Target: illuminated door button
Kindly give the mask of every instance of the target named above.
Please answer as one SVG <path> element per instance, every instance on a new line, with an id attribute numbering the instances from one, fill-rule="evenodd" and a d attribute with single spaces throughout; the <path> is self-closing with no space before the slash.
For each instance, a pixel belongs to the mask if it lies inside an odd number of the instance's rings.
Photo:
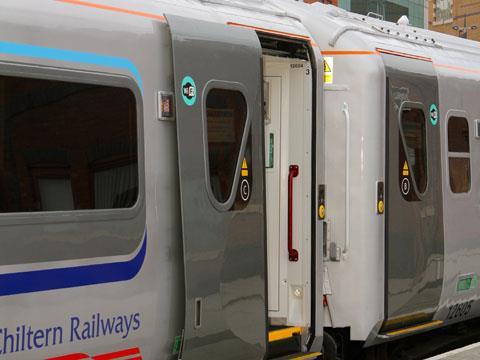
<path id="1" fill-rule="evenodd" d="M 324 206 L 323 204 L 319 206 L 318 213 L 319 217 L 321 220 L 325 219 L 325 204 Z"/>
<path id="2" fill-rule="evenodd" d="M 383 214 L 384 212 L 384 203 L 381 199 L 380 202 L 379 200 L 377 206 L 378 212 L 379 214 Z"/>

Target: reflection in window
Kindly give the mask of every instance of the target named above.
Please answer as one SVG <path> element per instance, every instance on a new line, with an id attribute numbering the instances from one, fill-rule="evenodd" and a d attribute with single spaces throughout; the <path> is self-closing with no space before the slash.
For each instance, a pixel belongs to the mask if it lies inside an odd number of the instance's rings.
<path id="1" fill-rule="evenodd" d="M 71 179 L 38 179 L 38 183 L 40 196 L 41 209 L 44 211 L 49 211 L 74 210 L 74 203 L 71 183 Z"/>
<path id="2" fill-rule="evenodd" d="M 465 118 L 457 117 L 450 117 L 448 124 L 448 152 L 465 153 L 469 153 L 469 129 L 467 120 Z"/>
<path id="3" fill-rule="evenodd" d="M 450 186 L 453 193 L 465 193 L 469 191 L 471 182 L 470 161 L 469 132 L 468 122 L 467 119 L 460 117 L 451 117 L 448 122 L 448 150 L 449 172 Z"/>
<path id="4" fill-rule="evenodd" d="M 95 172 L 94 179 L 95 207 L 102 209 L 116 208 L 123 207 L 122 204 L 134 204 L 136 200 L 138 184 L 137 179 L 137 164 L 130 164 L 130 165 L 115 167 L 108 169 Z"/>
<path id="5" fill-rule="evenodd" d="M 442 22 L 451 21 L 453 17 L 452 16 L 452 1 L 454 0 L 435 0 L 434 3 L 434 22 Z"/>
<path id="6" fill-rule="evenodd" d="M 208 94 L 206 100 L 207 114 L 207 128 L 208 150 L 210 182 L 211 189 L 216 199 L 221 203 L 225 203 L 230 196 L 232 189 L 241 145 L 245 129 L 247 113 L 247 105 L 244 97 L 239 91 L 220 89 L 211 89 Z"/>
<path id="7" fill-rule="evenodd" d="M 56 211 L 122 208 L 134 206 L 138 195 L 136 102 L 132 92 L 124 88 L 5 76 L 0 77 L 0 213 L 17 212 Z"/>
<path id="8" fill-rule="evenodd" d="M 426 143 L 426 122 L 424 112 L 420 109 L 409 109 L 402 112 L 401 126 L 404 139 L 404 147 L 409 167 L 412 172 L 418 190 L 422 195 L 425 191 L 427 186 L 427 166 Z"/>

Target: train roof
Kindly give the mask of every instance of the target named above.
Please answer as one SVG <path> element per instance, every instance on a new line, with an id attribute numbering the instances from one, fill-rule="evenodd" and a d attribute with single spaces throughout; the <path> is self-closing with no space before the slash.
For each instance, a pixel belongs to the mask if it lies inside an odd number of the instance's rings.
<path id="1" fill-rule="evenodd" d="M 26 18 L 35 16 L 38 26 L 42 26 L 41 20 L 45 19 L 50 27 L 54 27 L 57 21 L 68 27 L 68 19 L 75 19 L 71 26 L 76 27 L 80 23 L 84 29 L 109 28 L 111 32 L 122 32 L 123 36 L 131 30 L 140 27 L 151 27 L 152 21 L 166 21 L 165 16 L 174 15 L 239 26 L 244 26 L 268 33 L 285 34 L 303 39 L 312 38 L 319 46 L 321 51 L 343 49 L 365 49 L 373 51 L 379 48 L 386 48 L 407 52 L 419 57 L 428 58 L 447 64 L 452 67 L 457 66 L 471 68 L 470 75 L 480 75 L 480 43 L 407 25 L 402 25 L 377 19 L 373 17 L 354 14 L 333 6 L 318 3 L 308 4 L 291 0 L 43 0 L 41 7 L 39 0 L 10 0 L 2 3 L 2 12 L 0 21 L 14 21 L 11 16 L 14 9 L 13 18 L 23 11 Z"/>

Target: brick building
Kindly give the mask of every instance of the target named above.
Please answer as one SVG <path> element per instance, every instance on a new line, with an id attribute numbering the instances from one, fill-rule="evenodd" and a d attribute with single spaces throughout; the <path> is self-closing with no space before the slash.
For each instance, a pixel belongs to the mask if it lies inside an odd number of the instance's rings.
<path id="1" fill-rule="evenodd" d="M 428 8 L 429 12 L 429 27 L 431 30 L 480 41 L 480 17 L 480 0 L 429 0 Z"/>

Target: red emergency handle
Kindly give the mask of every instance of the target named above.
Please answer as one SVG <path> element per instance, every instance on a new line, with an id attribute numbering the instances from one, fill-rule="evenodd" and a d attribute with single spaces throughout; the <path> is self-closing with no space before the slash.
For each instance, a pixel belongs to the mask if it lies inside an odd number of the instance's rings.
<path id="1" fill-rule="evenodd" d="M 299 175 L 299 169 L 298 165 L 290 165 L 289 169 L 288 188 L 288 245 L 289 261 L 295 262 L 298 261 L 299 254 L 297 250 L 293 248 L 293 179 Z"/>

